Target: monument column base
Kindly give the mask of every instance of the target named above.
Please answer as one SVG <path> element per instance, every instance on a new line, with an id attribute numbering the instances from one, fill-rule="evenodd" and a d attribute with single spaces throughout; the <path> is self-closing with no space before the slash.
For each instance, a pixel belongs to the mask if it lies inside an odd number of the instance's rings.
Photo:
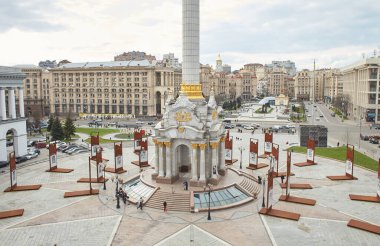
<path id="1" fill-rule="evenodd" d="M 193 187 L 202 187 L 206 186 L 206 182 L 207 184 L 206 180 L 197 180 L 191 179 L 190 182 L 190 186 Z"/>
<path id="2" fill-rule="evenodd" d="M 210 184 L 214 185 L 218 185 L 219 181 L 220 178 L 218 176 L 217 178 L 213 177 L 208 180 Z"/>
<path id="3" fill-rule="evenodd" d="M 226 172 L 226 170 L 224 169 L 218 169 L 218 174 L 222 176 L 225 176 Z"/>
<path id="4" fill-rule="evenodd" d="M 157 176 L 158 178 L 158 173 L 153 173 L 151 176 L 153 180 L 156 180 Z"/>
<path id="5" fill-rule="evenodd" d="M 156 182 L 158 183 L 167 184 L 171 184 L 175 182 L 178 178 L 177 176 L 167 177 L 160 176 L 156 176 Z M 153 175 L 152 176 L 153 178 Z"/>

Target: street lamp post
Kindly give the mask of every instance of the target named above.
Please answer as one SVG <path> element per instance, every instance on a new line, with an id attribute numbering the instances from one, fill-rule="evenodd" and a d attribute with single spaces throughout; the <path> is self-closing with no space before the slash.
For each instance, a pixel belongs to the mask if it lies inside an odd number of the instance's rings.
<path id="1" fill-rule="evenodd" d="M 117 174 L 116 177 L 112 177 L 111 179 L 113 183 L 114 182 L 116 183 L 115 196 L 117 200 L 117 203 L 116 208 L 119 209 L 120 209 L 120 197 L 118 191 L 119 189 L 118 184 L 119 186 L 119 182 L 121 182 L 121 178 L 120 180 Z"/>
<path id="2" fill-rule="evenodd" d="M 102 165 L 103 169 L 103 190 L 106 190 L 106 176 L 105 178 L 106 170 L 106 164 L 105 163 L 102 164 L 103 166 Z"/>
<path id="3" fill-rule="evenodd" d="M 210 207 L 211 203 L 210 205 L 211 201 L 211 194 L 212 186 L 213 185 L 209 184 L 208 185 L 204 187 L 204 189 L 205 191 L 207 187 L 208 189 L 208 195 L 209 199 L 208 204 L 208 216 L 207 220 L 211 220 L 211 212 Z"/>
<path id="4" fill-rule="evenodd" d="M 242 169 L 242 154 L 245 149 L 245 148 L 241 146 L 240 148 L 239 146 L 240 154 L 240 169 Z"/>
<path id="5" fill-rule="evenodd" d="M 265 207 L 265 177 L 262 178 L 263 193 L 262 207 Z"/>

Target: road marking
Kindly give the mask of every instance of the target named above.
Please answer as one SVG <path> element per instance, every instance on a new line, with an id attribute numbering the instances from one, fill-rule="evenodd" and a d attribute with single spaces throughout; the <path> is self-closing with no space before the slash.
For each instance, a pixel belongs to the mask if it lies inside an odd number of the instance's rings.
<path id="1" fill-rule="evenodd" d="M 277 244 L 273 235 L 268 225 L 264 216 L 262 215 L 260 215 L 261 220 L 266 230 L 271 241 L 273 246 L 277 246 Z"/>

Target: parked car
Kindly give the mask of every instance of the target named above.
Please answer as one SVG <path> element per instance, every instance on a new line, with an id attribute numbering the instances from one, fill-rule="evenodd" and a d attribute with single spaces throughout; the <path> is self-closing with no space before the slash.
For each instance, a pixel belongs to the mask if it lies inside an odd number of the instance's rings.
<path id="1" fill-rule="evenodd" d="M 16 157 L 16 162 L 17 164 L 20 163 L 24 162 L 28 160 L 25 154 L 24 156 L 22 156 Z"/>
<path id="2" fill-rule="evenodd" d="M 25 156 L 27 159 L 28 160 L 38 157 L 38 153 L 36 152 L 31 152 L 33 153 L 29 153 L 26 155 Z"/>
<path id="3" fill-rule="evenodd" d="M 62 152 L 65 153 L 70 150 L 74 148 L 75 148 L 79 147 L 75 145 L 69 145 L 69 146 L 63 149 Z"/>
<path id="4" fill-rule="evenodd" d="M 335 117 L 335 113 L 331 113 L 331 116 L 334 117 Z"/>
<path id="5" fill-rule="evenodd" d="M 144 125 L 145 123 L 141 121 L 137 121 L 136 124 L 139 125 Z"/>
<path id="6" fill-rule="evenodd" d="M 307 117 L 311 117 L 310 113 L 309 115 L 308 113 Z"/>
<path id="7" fill-rule="evenodd" d="M 79 148 L 81 149 L 76 150 L 69 154 L 76 154 L 88 152 L 89 151 L 83 148 Z"/>
<path id="8" fill-rule="evenodd" d="M 10 163 L 7 161 L 0 161 L 0 168 L 5 167 Z"/>
<path id="9" fill-rule="evenodd" d="M 380 129 L 380 124 L 371 124 L 371 127 L 375 129 Z"/>
<path id="10" fill-rule="evenodd" d="M 244 126 L 244 129 L 247 130 L 254 130 L 254 127 L 250 126 Z"/>
<path id="11" fill-rule="evenodd" d="M 228 124 L 226 124 L 225 127 L 225 129 L 232 129 L 232 125 Z"/>

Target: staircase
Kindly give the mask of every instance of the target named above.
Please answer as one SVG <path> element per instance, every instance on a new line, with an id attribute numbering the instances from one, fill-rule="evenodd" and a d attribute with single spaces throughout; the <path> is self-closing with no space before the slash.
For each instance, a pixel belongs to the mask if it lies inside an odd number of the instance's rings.
<path id="1" fill-rule="evenodd" d="M 251 179 L 244 177 L 244 178 L 240 184 L 239 182 L 239 186 L 241 187 L 245 190 L 251 195 L 254 196 L 255 193 L 256 195 L 257 196 L 260 192 L 261 188 L 260 185 Z"/>
<path id="2" fill-rule="evenodd" d="M 171 211 L 190 212 L 190 193 L 188 194 L 181 194 L 165 192 L 158 190 L 157 190 L 148 201 L 145 206 L 151 208 L 163 210 L 163 202 L 166 201 L 167 203 L 167 207 L 169 212 Z"/>

